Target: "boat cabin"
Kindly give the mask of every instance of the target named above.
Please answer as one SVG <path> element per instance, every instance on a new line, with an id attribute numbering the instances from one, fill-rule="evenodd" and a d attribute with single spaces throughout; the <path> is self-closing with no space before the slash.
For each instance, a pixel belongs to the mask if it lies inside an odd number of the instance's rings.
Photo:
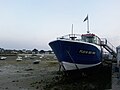
<path id="1" fill-rule="evenodd" d="M 90 43 L 99 44 L 100 44 L 100 38 L 98 37 L 94 34 L 82 34 L 81 37 L 82 41 Z"/>

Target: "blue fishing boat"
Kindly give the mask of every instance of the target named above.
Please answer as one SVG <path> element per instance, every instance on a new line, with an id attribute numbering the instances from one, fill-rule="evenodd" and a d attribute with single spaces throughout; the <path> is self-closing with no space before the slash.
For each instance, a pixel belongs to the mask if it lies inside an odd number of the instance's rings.
<path id="1" fill-rule="evenodd" d="M 67 35 L 60 37 L 57 38 L 57 40 L 55 40 L 49 43 L 50 46 L 55 54 L 57 58 L 64 70 L 73 70 L 87 68 L 99 65 L 100 63 L 101 65 L 102 59 L 102 54 L 101 39 L 97 36 L 96 35 L 89 32 L 89 28 L 86 34 L 73 34 L 73 24 L 72 26 L 72 34 Z M 88 16 L 87 16 L 84 21 L 88 20 Z"/>
<path id="2" fill-rule="evenodd" d="M 89 34 L 84 34 L 80 35 L 76 34 L 71 34 L 57 38 L 58 39 L 49 43 L 49 44 L 56 56 L 60 63 L 64 68 L 66 70 L 71 70 L 87 68 L 98 65 L 102 62 L 102 49 L 100 44 L 100 40 L 101 41 L 99 37 L 98 37 L 94 34 L 87 33 Z"/>

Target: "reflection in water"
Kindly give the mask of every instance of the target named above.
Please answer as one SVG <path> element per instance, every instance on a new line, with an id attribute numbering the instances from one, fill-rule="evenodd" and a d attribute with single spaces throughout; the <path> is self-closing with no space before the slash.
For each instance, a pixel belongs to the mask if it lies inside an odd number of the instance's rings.
<path id="1" fill-rule="evenodd" d="M 60 76 L 56 76 L 54 82 L 53 82 L 49 85 L 48 86 L 49 90 L 100 90 L 111 89 L 111 66 L 112 66 L 111 64 L 107 65 L 102 65 L 102 64 L 96 67 L 94 67 L 87 69 L 80 70 L 65 72 L 58 75 Z"/>

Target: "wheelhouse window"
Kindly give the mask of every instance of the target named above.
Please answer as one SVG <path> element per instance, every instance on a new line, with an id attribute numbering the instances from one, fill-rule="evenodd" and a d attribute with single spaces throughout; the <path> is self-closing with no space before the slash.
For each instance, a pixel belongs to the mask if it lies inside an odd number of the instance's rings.
<path id="1" fill-rule="evenodd" d="M 82 41 L 91 43 L 98 44 L 100 43 L 100 41 L 98 37 L 93 34 L 84 34 L 81 36 L 82 40 Z"/>

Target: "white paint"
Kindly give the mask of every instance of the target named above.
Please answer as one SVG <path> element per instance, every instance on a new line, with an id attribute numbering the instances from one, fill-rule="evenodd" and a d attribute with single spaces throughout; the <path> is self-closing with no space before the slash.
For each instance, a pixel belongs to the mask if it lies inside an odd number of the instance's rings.
<path id="1" fill-rule="evenodd" d="M 102 63 L 100 62 L 96 64 L 78 64 L 66 62 L 62 62 L 63 67 L 64 65 L 65 70 L 73 70 L 86 68 L 92 67 L 98 65 Z M 77 67 L 76 68 L 76 66 L 77 66 Z"/>

